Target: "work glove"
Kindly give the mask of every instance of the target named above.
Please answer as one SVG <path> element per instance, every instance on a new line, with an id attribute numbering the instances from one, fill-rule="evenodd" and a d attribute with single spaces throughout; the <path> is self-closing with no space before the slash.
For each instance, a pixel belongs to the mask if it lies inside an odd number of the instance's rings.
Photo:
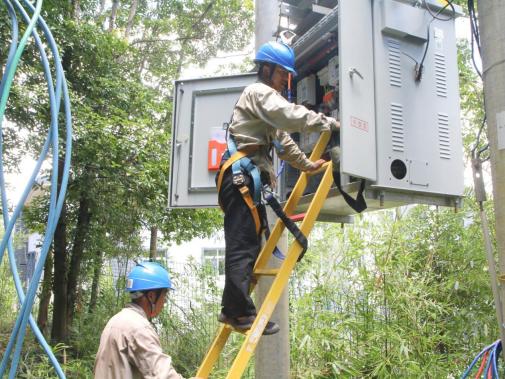
<path id="1" fill-rule="evenodd" d="M 331 117 L 328 117 L 329 121 L 330 121 L 331 131 L 340 131 L 340 122 L 337 120 Z"/>

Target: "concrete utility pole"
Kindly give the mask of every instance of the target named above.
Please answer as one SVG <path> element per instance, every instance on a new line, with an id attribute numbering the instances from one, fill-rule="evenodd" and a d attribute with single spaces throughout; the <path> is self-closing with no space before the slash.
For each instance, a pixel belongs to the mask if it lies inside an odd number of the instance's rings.
<path id="1" fill-rule="evenodd" d="M 505 26 L 503 22 L 505 18 L 505 5 L 503 0 L 486 0 L 478 2 L 478 13 L 482 51 L 484 92 L 487 118 L 489 144 L 490 148 L 490 158 L 493 182 L 493 194 L 496 222 L 496 230 L 497 248 L 499 259 L 499 271 L 498 275 L 500 300 L 501 300 L 502 314 L 505 314 Z M 505 325 L 501 324 L 500 330 L 502 336 Z"/>
<path id="2" fill-rule="evenodd" d="M 288 293 L 287 287 L 280 299 L 272 316 L 271 320 L 278 323 L 281 329 L 280 332 L 272 336 L 266 336 L 261 339 L 257 347 L 255 355 L 255 375 L 256 379 L 288 379 L 290 370 L 289 337 L 289 314 Z M 264 43 L 275 39 L 279 18 L 279 2 L 275 0 L 255 0 L 255 52 Z M 256 288 L 256 303 L 258 307 L 263 301 L 270 287 L 273 280 L 270 278 L 262 277 Z M 278 242 L 278 246 L 283 252 L 287 252 L 287 242 L 286 231 Z M 270 267 L 279 267 L 281 262 L 277 258 L 273 257 L 269 263 Z M 267 212 L 269 220 L 276 221 L 276 216 L 269 208 Z M 272 221 L 270 227 L 273 228 Z"/>

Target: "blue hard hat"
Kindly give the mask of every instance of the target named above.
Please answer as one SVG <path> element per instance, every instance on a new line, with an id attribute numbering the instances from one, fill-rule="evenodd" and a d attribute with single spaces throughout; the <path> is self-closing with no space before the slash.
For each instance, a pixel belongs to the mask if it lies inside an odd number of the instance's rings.
<path id="1" fill-rule="evenodd" d="M 131 292 L 159 289 L 174 289 L 168 272 L 163 266 L 155 262 L 140 262 L 130 272 L 127 277 L 126 291 Z"/>
<path id="2" fill-rule="evenodd" d="M 295 63 L 295 56 L 294 52 L 292 48 L 286 44 L 281 42 L 270 41 L 262 45 L 258 50 L 255 58 L 255 62 L 266 62 L 275 64 L 279 65 L 289 72 L 296 76 Z"/>

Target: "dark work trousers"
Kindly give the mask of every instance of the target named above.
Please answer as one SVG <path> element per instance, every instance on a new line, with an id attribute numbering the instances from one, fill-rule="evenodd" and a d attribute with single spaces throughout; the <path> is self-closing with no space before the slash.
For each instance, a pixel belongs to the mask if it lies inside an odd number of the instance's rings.
<path id="1" fill-rule="evenodd" d="M 219 194 L 220 203 L 224 211 L 224 226 L 226 247 L 225 252 L 225 285 L 222 300 L 222 313 L 231 318 L 256 315 L 256 308 L 249 294 L 249 288 L 251 283 L 253 268 L 261 247 L 261 236 L 257 234 L 254 219 L 238 188 L 232 181 L 232 170 L 228 169 L 224 174 L 221 188 Z M 263 224 L 266 215 L 264 205 L 259 205 L 258 211 Z M 249 188 L 252 192 L 252 178 L 247 178 L 249 182 Z"/>

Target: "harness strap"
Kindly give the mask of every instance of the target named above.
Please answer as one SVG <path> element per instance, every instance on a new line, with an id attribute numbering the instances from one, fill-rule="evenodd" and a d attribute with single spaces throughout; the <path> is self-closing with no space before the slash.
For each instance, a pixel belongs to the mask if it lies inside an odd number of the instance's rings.
<path id="1" fill-rule="evenodd" d="M 253 181 L 254 190 L 253 193 L 253 199 L 255 204 L 259 204 L 261 199 L 261 175 L 259 170 L 249 157 L 248 159 L 245 153 L 240 159 L 235 160 L 232 164 L 232 171 L 234 175 L 237 175 L 244 171 L 250 175 Z M 235 142 L 232 135 L 229 135 L 227 142 L 228 149 L 227 153 L 232 156 L 238 152 Z M 224 157 L 226 159 L 226 152 Z"/>
<path id="2" fill-rule="evenodd" d="M 282 252 L 276 245 L 272 254 L 280 260 L 284 260 L 286 257 Z M 268 221 L 266 222 L 265 231 L 265 238 L 267 241 L 270 237 L 270 233 L 271 235 L 270 229 L 268 225 Z"/>
<path id="3" fill-rule="evenodd" d="M 242 158 L 246 156 L 246 153 L 238 151 L 237 151 L 230 157 L 224 162 L 220 169 L 220 170 L 217 183 L 217 191 L 219 194 L 224 174 L 227 169 L 234 163 Z"/>
<path id="4" fill-rule="evenodd" d="M 336 186 L 342 195 L 347 204 L 354 210 L 358 213 L 360 213 L 366 209 L 367 205 L 363 195 L 366 180 L 364 179 L 361 180 L 360 187 L 357 194 L 356 199 L 354 199 L 347 193 L 343 190 L 340 184 L 340 173 L 337 171 L 333 171 L 333 176 L 334 182 Z"/>
<path id="5" fill-rule="evenodd" d="M 261 224 L 260 219 L 257 208 L 250 194 L 249 188 L 245 185 L 238 187 L 241 194 L 251 213 L 254 220 L 256 229 L 256 233 L 259 235 L 261 228 Z M 219 173 L 217 185 L 217 190 L 219 194 L 221 186 L 224 174 L 227 169 L 235 163 L 246 156 L 246 152 L 237 151 L 229 158 L 224 162 L 221 168 Z M 222 205 L 220 204 L 221 209 L 223 209 Z"/>
<path id="6" fill-rule="evenodd" d="M 239 191 L 240 191 L 245 202 L 247 204 L 255 222 L 256 230 L 257 235 L 259 235 L 261 230 L 261 224 L 259 215 L 258 210 L 251 197 L 250 192 L 248 187 L 244 185 L 244 186 L 239 187 Z"/>
<path id="7" fill-rule="evenodd" d="M 269 194 L 266 198 L 267 203 L 282 221 L 286 227 L 291 233 L 295 238 L 298 243 L 302 246 L 302 251 L 298 259 L 298 263 L 303 257 L 308 247 L 308 243 L 307 239 L 302 232 L 298 227 L 285 213 L 277 200 L 273 195 Z"/>

